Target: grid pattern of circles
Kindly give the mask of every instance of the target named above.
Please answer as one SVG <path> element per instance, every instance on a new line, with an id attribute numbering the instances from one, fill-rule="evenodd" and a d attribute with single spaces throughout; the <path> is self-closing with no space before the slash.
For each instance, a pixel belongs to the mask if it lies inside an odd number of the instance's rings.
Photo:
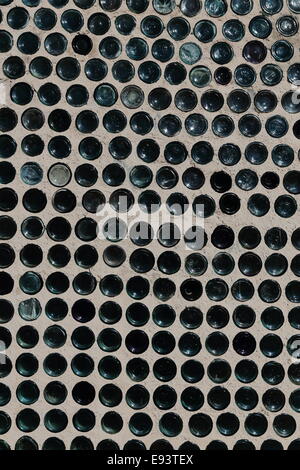
<path id="1" fill-rule="evenodd" d="M 298 94 L 300 71 L 297 55 L 299 0 L 73 0 L 0 0 L 0 100 L 0 239 L 0 339 L 7 356 L 0 363 L 0 448 L 134 449 L 249 448 L 299 448 L 300 368 L 296 355 L 300 337 L 300 256 L 299 201 L 300 185 L 298 155 L 300 130 Z M 145 212 L 153 202 L 165 205 L 171 213 L 188 202 L 204 223 L 204 240 L 200 247 L 188 241 L 187 232 L 177 240 L 166 240 L 161 234 L 142 240 L 129 233 L 123 238 L 97 238 L 98 206 L 107 202 L 116 209 L 122 196 Z M 175 211 L 174 224 L 181 217 Z"/>

